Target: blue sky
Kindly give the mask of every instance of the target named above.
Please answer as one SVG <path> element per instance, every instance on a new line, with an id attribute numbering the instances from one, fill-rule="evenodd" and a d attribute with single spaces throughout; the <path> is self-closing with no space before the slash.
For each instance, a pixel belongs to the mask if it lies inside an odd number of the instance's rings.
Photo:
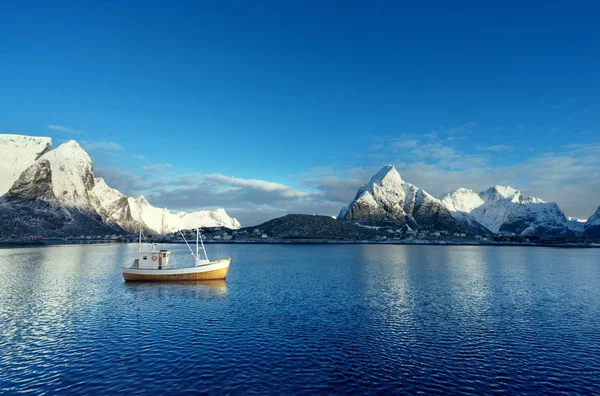
<path id="1" fill-rule="evenodd" d="M 593 2 L 560 2 L 540 4 L 470 2 L 410 5 L 393 2 L 141 2 L 3 2 L 0 9 L 0 132 L 54 137 L 55 144 L 74 138 L 92 155 L 97 174 L 130 195 L 145 194 L 153 204 L 177 209 L 224 207 L 247 225 L 289 212 L 334 214 L 377 169 L 390 162 L 396 165 L 404 179 L 436 195 L 462 186 L 480 190 L 495 184 L 509 184 L 531 195 L 558 202 L 567 215 L 588 217 L 600 203 L 600 40 L 600 6 Z"/>

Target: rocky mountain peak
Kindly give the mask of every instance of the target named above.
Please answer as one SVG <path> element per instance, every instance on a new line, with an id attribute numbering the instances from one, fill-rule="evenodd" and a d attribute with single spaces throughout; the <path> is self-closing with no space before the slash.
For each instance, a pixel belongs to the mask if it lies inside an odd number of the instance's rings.
<path id="1" fill-rule="evenodd" d="M 151 204 L 147 201 L 147 199 L 142 195 L 141 195 L 135 199 L 136 204 L 140 205 L 141 206 L 146 206 Z"/>
<path id="2" fill-rule="evenodd" d="M 94 188 L 95 183 L 91 158 L 74 140 L 63 144 L 54 150 L 45 153 L 40 159 L 44 159 L 49 162 L 52 170 L 52 184 L 55 197 L 58 202 L 67 207 L 75 207 L 85 210 L 93 211 L 93 206 L 90 200 L 89 192 Z"/>
<path id="3" fill-rule="evenodd" d="M 405 184 L 400 175 L 393 165 L 385 166 L 373 176 L 369 182 L 359 188 L 355 199 L 358 200 L 362 199 L 368 201 L 373 200 L 377 202 L 381 202 L 386 205 L 390 205 L 403 199 L 404 195 L 403 185 Z"/>
<path id="4" fill-rule="evenodd" d="M 474 192 L 473 190 L 464 188 L 460 188 L 455 191 L 448 194 L 442 198 L 442 202 L 449 210 L 453 212 L 455 211 L 469 213 L 474 209 L 479 206 L 481 206 L 484 202 L 480 195 Z"/>
<path id="5" fill-rule="evenodd" d="M 357 193 L 355 200 L 341 210 L 338 219 L 342 221 L 354 222 L 369 226 L 387 226 L 391 225 L 413 230 L 420 229 L 474 233 L 490 233 L 478 224 L 471 225 L 464 218 L 455 218 L 442 202 L 421 189 L 402 180 L 394 166 L 389 165 L 384 167 L 375 175 L 371 178 L 370 182 L 362 186 Z"/>
<path id="6" fill-rule="evenodd" d="M 31 166 L 40 157 L 52 149 L 52 143 L 51 138 L 8 134 L 0 134 L 0 152 L 2 156 L 0 163 L 0 196 L 8 192 L 16 180 L 20 177 L 21 173 Z"/>
<path id="7" fill-rule="evenodd" d="M 447 208 L 453 212 L 459 212 L 489 229 L 495 233 L 503 233 L 523 235 L 571 235 L 576 228 L 567 219 L 555 203 L 549 203 L 537 198 L 523 196 L 520 191 L 509 186 L 502 186 L 496 185 L 478 194 L 472 193 L 466 193 L 466 189 L 460 189 L 445 196 L 442 201 Z"/>
<path id="8" fill-rule="evenodd" d="M 107 233 L 143 230 L 155 234 L 173 232 L 187 228 L 221 226 L 240 229 L 240 223 L 229 217 L 224 210 L 195 212 L 181 216 L 173 215 L 165 208 L 155 208 L 142 196 L 136 199 L 129 198 L 117 190 L 108 186 L 104 179 L 94 177 L 92 161 L 87 152 L 75 141 L 68 141 L 52 151 L 50 139 L 13 135 L 0 135 L 0 149 L 3 159 L 0 163 L 0 189 L 6 184 L 6 200 L 0 203 L 0 219 L 4 219 L 5 230 L 0 230 L 0 234 L 11 232 L 50 235 L 68 235 L 75 232 L 79 235 L 86 235 L 90 233 Z"/>
<path id="9" fill-rule="evenodd" d="M 520 191 L 509 186 L 504 186 L 496 185 L 483 192 L 479 196 L 486 201 L 490 200 L 513 199 L 521 195 Z"/>
<path id="10" fill-rule="evenodd" d="M 372 178 L 369 184 L 380 184 L 397 183 L 402 181 L 401 177 L 399 173 L 394 166 L 390 164 L 385 166 L 376 174 Z"/>
<path id="11" fill-rule="evenodd" d="M 11 200 L 18 199 L 40 199 L 46 201 L 52 201 L 56 199 L 52 187 L 52 172 L 49 160 L 42 160 L 37 161 L 23 172 L 6 195 L 7 199 Z"/>

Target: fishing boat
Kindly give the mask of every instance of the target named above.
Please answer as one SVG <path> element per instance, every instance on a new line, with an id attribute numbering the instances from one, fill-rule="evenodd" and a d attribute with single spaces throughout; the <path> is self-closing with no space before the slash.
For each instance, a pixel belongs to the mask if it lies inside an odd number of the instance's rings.
<path id="1" fill-rule="evenodd" d="M 149 281 L 153 282 L 162 281 L 193 281 L 216 280 L 224 280 L 227 275 L 231 259 L 229 258 L 210 262 L 198 228 L 196 231 L 196 247 L 195 254 L 182 232 L 180 233 L 194 258 L 194 266 L 182 268 L 169 268 L 169 263 L 171 252 L 163 249 L 157 249 L 155 244 L 142 243 L 143 234 L 140 230 L 139 241 L 138 257 L 131 266 L 122 268 L 122 273 L 125 281 Z M 199 243 L 200 243 L 204 254 L 204 259 L 199 256 Z"/>

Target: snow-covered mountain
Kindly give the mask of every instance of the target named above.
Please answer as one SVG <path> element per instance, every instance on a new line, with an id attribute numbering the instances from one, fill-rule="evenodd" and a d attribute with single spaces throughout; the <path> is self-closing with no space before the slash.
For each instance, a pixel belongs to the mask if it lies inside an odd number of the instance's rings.
<path id="1" fill-rule="evenodd" d="M 453 212 L 457 212 L 470 213 L 471 211 L 484 203 L 483 199 L 478 194 L 473 191 L 469 189 L 463 188 L 459 188 L 459 189 L 444 196 L 441 201 L 449 210 Z"/>
<path id="2" fill-rule="evenodd" d="M 4 184 L 11 184 L 0 200 L 0 220 L 3 226 L 0 235 L 40 234 L 45 235 L 94 235 L 137 230 L 142 229 L 151 234 L 164 234 L 197 227 L 223 226 L 236 229 L 242 227 L 237 220 L 228 216 L 224 210 L 172 213 L 166 209 L 155 208 L 143 197 L 131 198 L 108 186 L 102 178 L 94 178 L 92 162 L 88 154 L 74 141 L 68 141 L 52 151 L 50 138 L 35 138 L 17 135 L 0 135 L 0 154 L 9 160 L 0 167 L 0 187 Z"/>
<path id="3" fill-rule="evenodd" d="M 408 229 L 419 229 L 461 232 L 476 234 L 485 234 L 490 232 L 475 222 L 470 223 L 467 219 L 453 216 L 450 211 L 442 202 L 425 191 L 403 180 L 393 165 L 389 165 L 384 167 L 366 184 L 359 189 L 353 202 L 343 208 L 338 216 L 339 221 L 354 222 L 365 225 L 379 226 L 384 225 L 402 226 Z"/>
<path id="4" fill-rule="evenodd" d="M 495 186 L 478 194 L 471 190 L 462 188 L 448 194 L 442 198 L 442 202 L 457 218 L 470 217 L 494 233 L 510 233 L 524 236 L 531 235 L 549 236 L 554 235 L 574 235 L 580 226 L 567 219 L 556 203 L 550 203 L 534 197 L 523 196 L 520 191 L 508 186 Z"/>
<path id="5" fill-rule="evenodd" d="M 91 202 L 89 195 L 94 186 L 94 177 L 91 157 L 73 140 L 60 145 L 57 149 L 46 152 L 41 158 L 48 161 L 51 167 L 52 185 L 53 191 L 57 202 L 66 207 L 76 207 L 83 210 L 93 211 L 94 207 Z"/>
<path id="6" fill-rule="evenodd" d="M 587 221 L 584 225 L 584 235 L 597 238 L 600 237 L 600 205 L 596 211 Z"/>
<path id="7" fill-rule="evenodd" d="M 123 233 L 123 229 L 105 223 L 100 215 L 88 207 L 84 208 L 78 205 L 64 206 L 56 196 L 53 183 L 53 166 L 51 162 L 42 156 L 26 169 L 21 174 L 9 190 L 0 200 L 0 236 L 22 237 L 28 235 L 58 236 L 75 235 L 101 235 Z"/>
<path id="8" fill-rule="evenodd" d="M 439 200 L 418 187 L 404 181 L 394 167 L 390 165 L 380 170 L 369 182 L 360 188 L 354 201 L 341 209 L 338 220 L 355 222 L 365 225 L 404 225 L 413 229 L 441 230 L 465 232 L 475 234 L 503 233 L 521 235 L 558 236 L 581 235 L 584 227 L 583 223 L 567 219 L 556 203 L 546 202 L 538 198 L 524 196 L 520 191 L 508 186 L 494 186 L 480 193 L 464 188 L 448 193 Z"/>
<path id="9" fill-rule="evenodd" d="M 19 135 L 0 134 L 0 153 L 2 153 L 2 158 L 0 162 L 0 196 L 4 195 L 11 187 L 21 174 L 24 171 L 46 152 L 52 149 L 51 139 L 44 137 L 34 137 Z"/>
<path id="10" fill-rule="evenodd" d="M 96 178 L 92 192 L 96 209 L 107 221 L 114 223 L 125 229 L 132 230 L 142 229 L 155 234 L 165 234 L 198 227 L 205 227 L 222 226 L 233 229 L 237 229 L 241 227 L 237 219 L 229 217 L 223 208 L 212 211 L 206 210 L 201 211 L 172 213 L 166 208 L 155 208 L 142 196 L 134 199 L 126 196 L 115 189 L 109 187 L 102 178 Z"/>

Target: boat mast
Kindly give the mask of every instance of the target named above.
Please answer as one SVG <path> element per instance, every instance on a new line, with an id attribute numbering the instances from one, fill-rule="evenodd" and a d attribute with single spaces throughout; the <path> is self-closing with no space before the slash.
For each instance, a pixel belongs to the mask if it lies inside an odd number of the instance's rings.
<path id="1" fill-rule="evenodd" d="M 198 259 L 198 246 L 199 232 L 199 228 L 197 227 L 196 244 L 196 259 Z"/>
<path id="2" fill-rule="evenodd" d="M 203 243 L 202 237 L 200 235 L 200 243 L 201 243 L 204 254 L 207 261 L 209 261 L 208 255 L 207 255 L 204 244 Z"/>
<path id="3" fill-rule="evenodd" d="M 141 254 L 141 246 L 142 232 L 140 227 L 139 232 L 139 238 L 138 253 Z"/>
<path id="4" fill-rule="evenodd" d="M 195 259 L 196 261 L 198 260 L 197 253 L 195 257 L 194 254 L 194 253 L 187 241 L 184 235 L 181 231 L 181 230 L 179 231 L 185 243 L 189 249 L 192 255 Z"/>

